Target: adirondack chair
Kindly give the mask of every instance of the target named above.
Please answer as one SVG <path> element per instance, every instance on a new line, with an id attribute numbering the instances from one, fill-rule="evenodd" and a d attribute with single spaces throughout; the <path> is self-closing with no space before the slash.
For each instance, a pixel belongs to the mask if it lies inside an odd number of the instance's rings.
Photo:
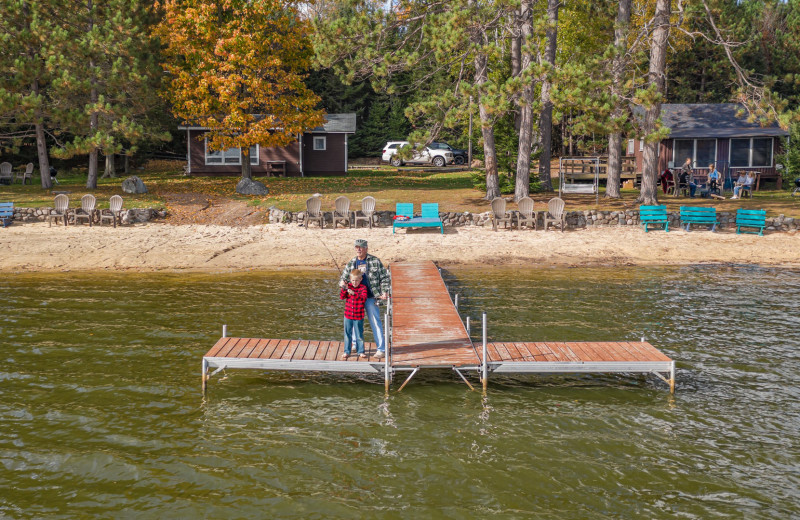
<path id="1" fill-rule="evenodd" d="M 13 202 L 0 202 L 0 222 L 2 222 L 3 227 L 7 227 L 11 223 L 13 219 Z"/>
<path id="2" fill-rule="evenodd" d="M 19 171 L 16 175 L 16 179 L 20 179 L 23 185 L 25 184 L 25 181 L 30 179 L 32 184 L 32 179 L 34 167 L 34 164 L 31 162 L 26 165 L 26 166 L 24 171 Z"/>
<path id="3" fill-rule="evenodd" d="M 491 201 L 492 213 L 492 222 L 493 230 L 497 232 L 498 223 L 502 222 L 505 229 L 510 224 L 513 228 L 513 215 L 506 211 L 506 200 L 500 197 L 496 197 Z"/>
<path id="4" fill-rule="evenodd" d="M 400 220 L 396 219 L 393 224 L 393 235 L 397 227 L 404 227 L 408 228 L 415 227 L 439 227 L 443 235 L 443 223 L 439 216 L 438 203 L 425 203 L 421 204 L 422 212 L 421 217 L 413 217 L 413 203 L 397 203 L 396 208 L 396 215 L 409 218 L 406 220 Z"/>
<path id="5" fill-rule="evenodd" d="M 350 227 L 350 200 L 345 196 L 340 196 L 335 199 L 334 207 L 335 207 L 332 224 L 335 230 L 338 221 Z"/>
<path id="6" fill-rule="evenodd" d="M 370 230 L 372 227 L 372 217 L 375 211 L 376 201 L 372 196 L 368 196 L 363 198 L 361 202 L 361 216 L 355 213 L 354 223 L 354 227 L 357 227 L 359 221 L 364 221 L 368 223 Z"/>
<path id="7" fill-rule="evenodd" d="M 96 204 L 96 199 L 94 195 L 86 194 L 81 199 L 81 207 L 75 211 L 75 224 L 77 225 L 81 219 L 86 219 L 92 228 Z"/>
<path id="8" fill-rule="evenodd" d="M 544 230 L 547 231 L 550 223 L 560 223 L 561 232 L 563 232 L 566 224 L 564 208 L 565 204 L 561 198 L 555 197 L 548 202 L 548 208 L 544 215 Z"/>
<path id="9" fill-rule="evenodd" d="M 324 228 L 324 215 L 320 212 L 321 202 L 318 197 L 310 197 L 306 202 L 306 206 L 305 227 L 308 228 L 310 221 L 317 221 L 319 224 L 321 229 Z"/>
<path id="10" fill-rule="evenodd" d="M 98 210 L 99 218 L 99 224 L 102 224 L 104 220 L 110 220 L 114 228 L 116 227 L 117 223 L 122 224 L 121 219 L 123 200 L 120 195 L 113 195 L 109 201 L 109 210 Z"/>
<path id="11" fill-rule="evenodd" d="M 518 203 L 519 211 L 517 215 L 517 228 L 520 229 L 523 224 L 532 225 L 534 230 L 538 229 L 538 212 L 534 211 L 534 201 L 529 197 L 521 198 Z"/>
<path id="12" fill-rule="evenodd" d="M 54 200 L 54 212 L 47 216 L 48 223 L 48 227 L 51 227 L 53 220 L 57 221 L 63 217 L 65 227 L 68 225 L 69 200 L 66 194 L 58 194 Z"/>
<path id="13" fill-rule="evenodd" d="M 4 163 L 0 163 L 0 183 L 10 185 L 13 181 L 13 168 L 11 164 L 7 162 L 2 162 Z"/>

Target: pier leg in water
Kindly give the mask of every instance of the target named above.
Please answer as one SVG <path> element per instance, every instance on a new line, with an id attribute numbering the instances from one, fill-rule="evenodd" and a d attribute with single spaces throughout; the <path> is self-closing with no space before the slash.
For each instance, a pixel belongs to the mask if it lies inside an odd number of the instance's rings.
<path id="1" fill-rule="evenodd" d="M 206 392 L 207 381 L 208 363 L 205 358 L 202 361 L 202 392 L 204 396 Z"/>
<path id="2" fill-rule="evenodd" d="M 488 384 L 488 369 L 487 346 L 487 315 L 484 311 L 482 315 L 482 357 L 483 355 L 482 364 L 482 372 L 481 376 L 483 392 L 486 395 Z"/>

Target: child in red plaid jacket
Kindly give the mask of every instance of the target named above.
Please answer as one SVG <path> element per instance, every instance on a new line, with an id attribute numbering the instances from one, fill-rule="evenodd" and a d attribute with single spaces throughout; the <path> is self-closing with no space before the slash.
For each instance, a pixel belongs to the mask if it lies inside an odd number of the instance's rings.
<path id="1" fill-rule="evenodd" d="M 361 284 L 362 276 L 362 271 L 359 269 L 353 269 L 350 274 L 350 282 L 340 292 L 340 299 L 345 301 L 344 324 L 344 350 L 342 355 L 342 359 L 347 359 L 349 355 L 352 343 L 355 340 L 357 352 L 360 358 L 366 358 L 363 337 L 363 321 L 365 313 L 365 304 L 367 297 L 367 290 L 366 286 Z"/>

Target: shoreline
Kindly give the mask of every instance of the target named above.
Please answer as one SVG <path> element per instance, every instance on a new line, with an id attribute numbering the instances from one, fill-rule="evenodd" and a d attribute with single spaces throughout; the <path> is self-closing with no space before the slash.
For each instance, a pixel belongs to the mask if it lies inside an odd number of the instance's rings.
<path id="1" fill-rule="evenodd" d="M 390 228 L 328 229 L 307 229 L 291 224 L 275 224 L 238 227 L 211 225 L 175 225 L 151 223 L 117 227 L 61 226 L 48 227 L 45 223 L 16 223 L 0 231 L 0 272 L 116 271 L 121 272 L 217 272 L 334 269 L 353 257 L 353 243 L 356 238 L 368 239 L 370 251 L 386 264 L 399 261 L 432 260 L 453 267 L 583 267 L 670 266 L 709 264 L 743 264 L 791 268 L 800 267 L 800 233 L 778 233 L 758 235 L 737 235 L 731 231 L 716 232 L 672 230 L 668 233 L 656 230 L 646 233 L 640 228 L 614 227 L 561 231 L 500 230 L 496 232 L 483 227 L 446 228 L 444 236 L 437 229 L 401 230 L 393 235 Z"/>

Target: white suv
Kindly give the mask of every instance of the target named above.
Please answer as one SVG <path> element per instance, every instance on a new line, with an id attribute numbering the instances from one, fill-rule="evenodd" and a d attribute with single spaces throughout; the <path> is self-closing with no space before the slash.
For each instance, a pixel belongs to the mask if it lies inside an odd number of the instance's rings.
<path id="1" fill-rule="evenodd" d="M 382 160 L 390 162 L 394 166 L 398 167 L 404 164 L 432 164 L 437 167 L 443 167 L 454 162 L 454 156 L 452 152 L 448 150 L 434 149 L 427 147 L 421 152 L 415 151 L 411 159 L 403 160 L 395 156 L 397 150 L 409 144 L 408 141 L 388 141 L 384 147 L 382 153 Z"/>

